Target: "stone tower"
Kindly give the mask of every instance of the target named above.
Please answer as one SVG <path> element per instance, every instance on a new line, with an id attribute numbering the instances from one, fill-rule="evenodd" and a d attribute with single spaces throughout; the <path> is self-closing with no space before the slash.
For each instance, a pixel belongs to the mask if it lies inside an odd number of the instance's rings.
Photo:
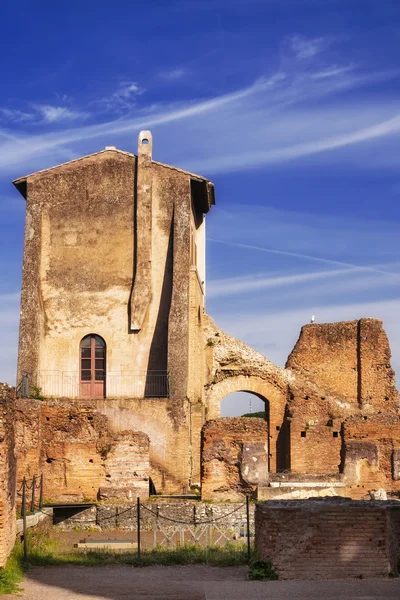
<path id="1" fill-rule="evenodd" d="M 152 137 L 149 130 L 139 133 L 137 156 L 108 146 L 102 151 L 17 179 L 14 184 L 27 201 L 18 365 L 18 381 L 27 373 L 30 386 L 37 385 L 46 398 L 69 398 L 96 402 L 98 409 L 106 413 L 117 429 L 134 428 L 150 434 L 155 462 L 174 464 L 174 478 L 182 473 L 186 482 L 193 467 L 188 449 L 192 443 L 188 423 L 194 423 L 192 404 L 202 400 L 204 351 L 202 324 L 204 308 L 205 256 L 205 216 L 214 203 L 214 186 L 207 179 L 152 160 Z M 198 407 L 199 431 L 202 423 L 202 410 Z"/>

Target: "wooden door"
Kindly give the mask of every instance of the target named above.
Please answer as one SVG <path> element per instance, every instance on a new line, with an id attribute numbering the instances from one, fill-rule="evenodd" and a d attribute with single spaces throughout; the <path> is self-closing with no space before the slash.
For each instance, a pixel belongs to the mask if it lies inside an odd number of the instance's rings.
<path id="1" fill-rule="evenodd" d="M 82 339 L 80 346 L 80 398 L 105 398 L 106 368 L 106 348 L 104 340 L 99 335 L 91 334 Z"/>

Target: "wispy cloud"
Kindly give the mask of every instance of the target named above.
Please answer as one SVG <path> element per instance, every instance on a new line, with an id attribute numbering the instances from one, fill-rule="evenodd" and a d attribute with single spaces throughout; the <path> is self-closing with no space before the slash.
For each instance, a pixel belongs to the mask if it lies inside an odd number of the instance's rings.
<path id="1" fill-rule="evenodd" d="M 125 81 L 120 83 L 118 90 L 113 94 L 114 97 L 123 98 L 130 98 L 133 96 L 144 93 L 145 90 L 136 82 L 132 81 Z"/>
<path id="2" fill-rule="evenodd" d="M 315 79 L 324 79 L 328 77 L 336 77 L 355 70 L 357 65 L 351 64 L 346 66 L 338 66 L 336 65 L 330 66 L 322 70 L 311 74 L 311 77 Z"/>
<path id="3" fill-rule="evenodd" d="M 183 68 L 176 68 L 168 70 L 160 71 L 158 75 L 159 77 L 160 78 L 166 81 L 172 82 L 176 81 L 181 80 L 187 75 L 187 70 Z"/>
<path id="4" fill-rule="evenodd" d="M 94 106 L 102 112 L 108 112 L 123 115 L 129 114 L 129 113 L 136 104 L 137 97 L 143 94 L 146 90 L 138 82 L 130 80 L 123 80 L 118 84 L 117 89 L 110 94 L 94 102 Z"/>
<path id="5" fill-rule="evenodd" d="M 309 38 L 305 36 L 301 35 L 294 35 L 289 37 L 288 37 L 286 41 L 293 52 L 295 56 L 298 60 L 307 59 L 311 58 L 320 53 L 326 48 L 329 43 L 327 39 L 323 37 L 319 37 Z"/>
<path id="6" fill-rule="evenodd" d="M 12 108 L 0 108 L 0 117 L 9 124 L 18 123 L 52 124 L 65 121 L 72 121 L 85 118 L 89 115 L 83 111 L 73 110 L 65 106 L 57 106 L 46 104 L 39 104 L 32 107 L 32 112 L 26 112 Z"/>
<path id="7" fill-rule="evenodd" d="M 64 106 L 42 105 L 37 105 L 36 108 L 37 111 L 41 116 L 44 123 L 56 123 L 62 121 L 71 121 L 79 119 L 85 119 L 88 115 L 86 112 L 73 110 Z"/>
<path id="8" fill-rule="evenodd" d="M 250 85 L 218 96 L 182 102 L 164 103 L 137 106 L 137 98 L 145 91 L 137 81 L 123 81 L 109 97 L 97 102 L 99 112 L 109 111 L 119 114 L 119 118 L 101 122 L 94 124 L 37 135 L 18 134 L 18 140 L 6 139 L 0 146 L 0 168 L 7 168 L 18 163 L 26 165 L 31 160 L 33 164 L 41 157 L 42 162 L 67 145 L 72 153 L 80 154 L 98 149 L 91 140 L 101 139 L 106 145 L 110 138 L 124 148 L 128 136 L 140 129 L 151 127 L 156 130 L 161 161 L 163 150 L 168 151 L 169 160 L 189 170 L 212 174 L 293 161 L 309 156 L 328 154 L 337 158 L 344 154 L 336 151 L 365 146 L 400 133 L 400 113 L 393 99 L 372 97 L 369 102 L 363 101 L 362 111 L 356 101 L 349 96 L 350 91 L 398 76 L 398 72 L 381 70 L 372 72 L 364 72 L 352 64 L 321 67 L 320 62 L 312 68 L 279 70 L 267 76 L 260 77 Z M 78 115 L 71 110 L 44 106 L 42 117 L 50 124 L 62 119 L 66 123 Z M 296 39 L 297 51 L 304 54 L 315 52 L 327 41 Z M 380 154 L 380 159 L 396 160 L 392 150 Z M 170 145 L 172 125 L 175 138 L 179 137 L 180 144 Z M 350 158 L 360 156 L 357 148 Z M 2 129 L 0 135 L 7 136 L 9 131 Z M 346 160 L 348 165 L 350 155 L 347 151 Z M 317 103 L 323 97 L 324 103 Z"/>
<path id="9" fill-rule="evenodd" d="M 210 298 L 243 294 L 267 289 L 284 287 L 307 283 L 320 279 L 325 279 L 342 275 L 350 269 L 342 270 L 323 271 L 314 273 L 304 273 L 292 275 L 287 275 L 276 277 L 272 276 L 252 275 L 209 281 L 207 285 L 207 296 Z"/>
<path id="10" fill-rule="evenodd" d="M 308 299 L 308 303 L 295 308 L 279 310 L 258 311 L 253 309 L 243 313 L 214 310 L 213 315 L 220 326 L 229 333 L 245 341 L 266 355 L 276 364 L 283 366 L 298 337 L 301 327 L 309 322 L 311 315 L 315 314 L 317 322 L 333 322 L 351 320 L 362 318 L 377 318 L 382 319 L 390 341 L 393 357 L 392 363 L 395 370 L 400 373 L 400 324 L 398 318 L 400 307 L 400 300 L 384 300 L 334 304 L 329 302 L 322 304 L 312 304 Z"/>
<path id="11" fill-rule="evenodd" d="M 0 108 L 0 119 L 11 123 L 26 122 L 34 120 L 35 116 L 34 114 L 22 111 L 17 109 L 5 108 Z"/>

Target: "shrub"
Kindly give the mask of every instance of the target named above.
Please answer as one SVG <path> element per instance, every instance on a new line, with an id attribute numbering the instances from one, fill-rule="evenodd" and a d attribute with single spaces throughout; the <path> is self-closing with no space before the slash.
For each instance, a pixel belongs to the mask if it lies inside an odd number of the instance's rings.
<path id="1" fill-rule="evenodd" d="M 250 580 L 276 580 L 279 578 L 270 561 L 268 560 L 262 560 L 257 558 L 250 562 L 249 572 L 248 576 Z"/>

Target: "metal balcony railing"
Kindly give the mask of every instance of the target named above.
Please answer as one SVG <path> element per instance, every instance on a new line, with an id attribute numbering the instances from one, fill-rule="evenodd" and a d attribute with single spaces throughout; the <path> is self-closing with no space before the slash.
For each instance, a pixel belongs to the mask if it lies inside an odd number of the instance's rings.
<path id="1" fill-rule="evenodd" d="M 139 371 L 123 374 L 107 373 L 103 389 L 102 382 L 97 380 L 92 393 L 87 381 L 81 381 L 78 373 L 74 372 L 51 370 L 23 374 L 17 386 L 17 396 L 21 398 L 60 397 L 85 399 L 90 397 L 97 398 L 103 397 L 108 398 L 147 398 L 154 397 L 169 398 L 169 376 L 167 371 Z M 99 387 L 102 391 L 99 395 Z"/>

